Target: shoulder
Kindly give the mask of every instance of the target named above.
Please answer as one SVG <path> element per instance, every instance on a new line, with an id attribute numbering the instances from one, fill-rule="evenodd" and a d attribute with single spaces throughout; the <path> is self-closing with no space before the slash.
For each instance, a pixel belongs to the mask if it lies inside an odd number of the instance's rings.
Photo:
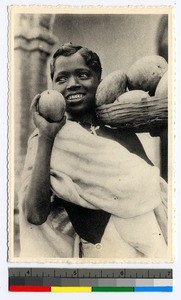
<path id="1" fill-rule="evenodd" d="M 117 142 L 127 149 L 130 152 L 137 155 L 138 156 L 143 159 L 149 164 L 152 165 L 152 163 L 147 156 L 143 146 L 140 140 L 135 132 L 128 130 L 117 128 L 113 128 L 106 126 L 100 126 L 99 131 L 97 131 L 97 134 L 100 136 L 111 139 Z"/>
<path id="2" fill-rule="evenodd" d="M 97 132 L 98 135 L 103 137 L 111 139 L 116 141 L 123 145 L 123 146 L 128 147 L 132 145 L 135 145 L 135 143 L 141 145 L 141 143 L 139 139 L 135 133 L 131 131 L 113 127 L 113 128 L 109 126 L 100 126 L 98 131 Z"/>

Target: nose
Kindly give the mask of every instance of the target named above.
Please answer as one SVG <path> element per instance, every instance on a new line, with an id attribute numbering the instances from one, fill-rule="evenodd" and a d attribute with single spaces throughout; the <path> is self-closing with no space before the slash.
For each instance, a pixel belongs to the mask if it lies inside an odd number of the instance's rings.
<path id="1" fill-rule="evenodd" d="M 72 90 L 78 90 L 81 86 L 79 82 L 77 77 L 73 76 L 72 75 L 69 79 L 67 87 L 67 91 L 68 89 L 69 91 Z"/>

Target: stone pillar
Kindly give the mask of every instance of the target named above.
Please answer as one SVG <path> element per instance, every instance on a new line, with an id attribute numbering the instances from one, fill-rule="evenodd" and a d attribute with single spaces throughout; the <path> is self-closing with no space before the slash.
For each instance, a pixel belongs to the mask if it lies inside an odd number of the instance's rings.
<path id="1" fill-rule="evenodd" d="M 14 26 L 15 30 L 14 41 L 14 110 L 15 123 L 14 125 L 15 131 L 15 151 L 14 155 L 15 159 L 15 204 L 17 197 L 17 192 L 20 186 L 20 177 L 21 175 L 27 148 L 27 141 L 30 134 L 34 129 L 29 110 L 32 99 L 38 93 L 40 93 L 47 88 L 47 62 L 57 42 L 57 38 L 52 33 L 52 28 L 54 21 L 54 16 L 49 14 L 48 15 L 28 14 L 17 14 L 15 17 L 15 22 Z"/>
<path id="2" fill-rule="evenodd" d="M 52 29 L 54 21 L 54 15 L 18 14 L 15 16 L 14 29 L 14 77 L 14 97 L 10 100 L 14 101 L 14 128 L 15 132 L 14 141 L 14 166 L 15 170 L 14 175 L 14 192 L 14 257 L 19 256 L 20 246 L 19 239 L 18 202 L 18 196 L 17 196 L 20 186 L 20 181 L 26 153 L 28 138 L 34 127 L 29 111 L 31 102 L 34 96 L 38 93 L 40 93 L 47 88 L 47 62 L 53 50 L 57 43 L 57 38 L 52 33 Z"/>

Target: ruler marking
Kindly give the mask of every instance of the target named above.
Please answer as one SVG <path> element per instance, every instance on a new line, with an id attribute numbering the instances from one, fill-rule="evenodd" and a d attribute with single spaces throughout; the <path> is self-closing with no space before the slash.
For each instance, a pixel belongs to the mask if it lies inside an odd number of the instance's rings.
<path id="1" fill-rule="evenodd" d="M 103 269 L 69 269 L 43 268 L 28 269 L 24 268 L 9 268 L 9 289 L 14 286 L 18 288 L 19 287 L 24 285 L 28 290 L 28 286 L 35 286 L 33 287 L 41 286 L 41 280 L 44 278 L 43 282 L 44 286 L 73 286 L 73 287 L 77 286 L 102 287 L 102 288 L 109 287 L 113 288 L 116 287 L 125 287 L 125 285 L 128 287 L 138 287 L 137 291 L 141 291 L 141 287 L 146 291 L 171 291 L 173 286 L 172 279 L 172 269 Z M 156 280 L 152 283 L 151 281 L 144 282 L 141 280 L 147 280 L 145 279 Z M 167 283 L 166 281 L 167 279 L 171 280 Z M 78 278 L 82 277 L 83 281 Z M 94 278 L 98 278 L 97 282 Z M 151 290 L 152 287 L 156 287 L 155 288 Z M 136 278 L 138 278 L 138 282 L 137 282 Z M 61 278 L 61 281 L 58 279 Z M 58 271 L 56 274 L 56 270 Z"/>

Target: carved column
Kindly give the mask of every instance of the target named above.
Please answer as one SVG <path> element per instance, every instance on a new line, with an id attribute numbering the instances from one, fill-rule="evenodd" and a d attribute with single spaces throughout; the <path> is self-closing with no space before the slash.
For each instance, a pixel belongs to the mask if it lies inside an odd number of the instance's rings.
<path id="1" fill-rule="evenodd" d="M 15 197 L 17 200 L 17 192 L 20 186 L 20 179 L 24 162 L 25 154 L 26 156 L 27 142 L 28 138 L 33 129 L 33 125 L 31 119 L 29 111 L 30 105 L 33 98 L 37 93 L 40 93 L 47 88 L 47 62 L 58 39 L 52 34 L 52 28 L 54 20 L 54 15 L 18 14 L 15 17 L 14 56 L 14 76 L 15 80 L 14 91 L 14 108 L 15 122 L 14 126 L 15 130 L 15 154 Z"/>

